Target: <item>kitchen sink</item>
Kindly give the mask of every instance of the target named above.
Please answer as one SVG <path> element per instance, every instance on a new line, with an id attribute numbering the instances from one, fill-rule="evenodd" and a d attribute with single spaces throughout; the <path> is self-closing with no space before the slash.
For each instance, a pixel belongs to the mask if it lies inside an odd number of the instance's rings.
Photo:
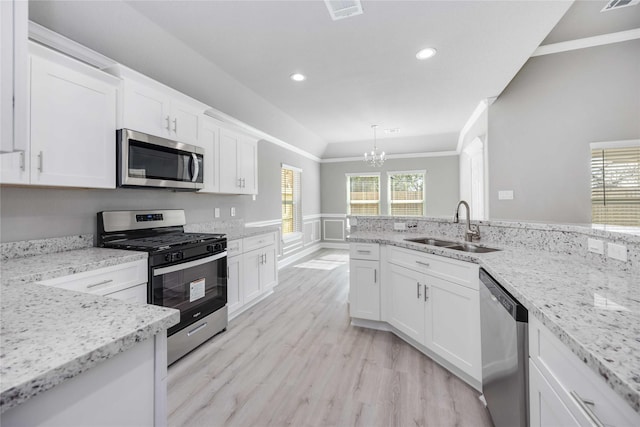
<path id="1" fill-rule="evenodd" d="M 408 241 L 434 246 L 441 246 L 439 247 L 446 246 L 455 245 L 459 243 L 452 241 L 442 240 L 429 237 L 425 237 L 423 238 L 408 238 L 403 240 Z"/>
<path id="2" fill-rule="evenodd" d="M 430 237 L 424 237 L 420 238 L 409 238 L 403 239 L 406 241 L 445 248 L 459 251 L 477 253 L 485 253 L 497 251 L 501 251 L 499 249 L 483 246 L 476 245 L 468 243 L 463 243 L 452 241 L 438 239 Z"/>
<path id="3" fill-rule="evenodd" d="M 460 251 L 478 253 L 486 253 L 491 252 L 500 251 L 500 249 L 483 246 L 479 246 L 466 243 L 461 244 L 457 244 L 449 246 L 444 246 L 448 249 L 456 250 Z"/>

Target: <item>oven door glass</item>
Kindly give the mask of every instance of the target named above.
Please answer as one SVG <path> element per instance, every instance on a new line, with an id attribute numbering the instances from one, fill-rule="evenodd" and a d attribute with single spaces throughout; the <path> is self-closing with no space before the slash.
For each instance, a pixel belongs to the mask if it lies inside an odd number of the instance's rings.
<path id="1" fill-rule="evenodd" d="M 203 183 L 203 156 L 198 154 L 130 139 L 129 141 L 128 162 L 128 177 L 151 180 Z"/>
<path id="2" fill-rule="evenodd" d="M 157 267 L 152 269 L 152 304 L 178 309 L 181 313 L 180 323 L 172 328 L 177 330 L 225 306 L 227 299 L 227 287 L 226 252 L 194 260 L 188 260 L 173 265 Z"/>

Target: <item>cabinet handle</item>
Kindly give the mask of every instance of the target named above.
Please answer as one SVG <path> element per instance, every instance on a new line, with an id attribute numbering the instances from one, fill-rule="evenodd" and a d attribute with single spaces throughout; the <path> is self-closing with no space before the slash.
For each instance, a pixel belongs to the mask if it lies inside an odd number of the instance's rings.
<path id="1" fill-rule="evenodd" d="M 230 273 L 230 269 L 228 265 L 227 267 L 227 278 L 228 280 Z"/>
<path id="2" fill-rule="evenodd" d="M 25 171 L 25 153 L 26 152 L 22 151 L 20 153 L 20 169 L 23 171 Z"/>
<path id="3" fill-rule="evenodd" d="M 595 406 L 595 404 L 592 400 L 584 399 L 575 391 L 571 391 L 570 394 L 576 401 L 583 411 L 585 412 L 596 427 L 604 427 L 604 425 L 590 407 Z"/>
<path id="4" fill-rule="evenodd" d="M 369 250 L 357 250 L 358 253 L 367 254 L 371 254 L 371 251 Z"/>
<path id="5" fill-rule="evenodd" d="M 374 269 L 374 283 L 377 283 L 377 269 Z"/>
<path id="6" fill-rule="evenodd" d="M 42 173 L 43 171 L 43 151 L 40 151 L 38 155 L 38 171 Z"/>
<path id="7" fill-rule="evenodd" d="M 418 260 L 414 261 L 418 264 L 422 265 L 426 267 L 429 267 L 430 265 L 429 263 L 420 261 Z"/>
<path id="8" fill-rule="evenodd" d="M 417 282 L 417 298 L 419 299 L 421 298 L 420 289 L 421 285 L 420 282 Z"/>
<path id="9" fill-rule="evenodd" d="M 237 182 L 237 187 L 240 187 L 241 189 L 242 185 L 242 180 L 241 178 L 237 178 L 238 184 Z"/>
<path id="10" fill-rule="evenodd" d="M 174 129 L 173 129 L 176 134 L 177 132 L 177 118 L 174 118 L 173 122 L 174 124 Z"/>
<path id="11" fill-rule="evenodd" d="M 429 289 L 427 285 L 425 283 L 424 288 L 424 299 L 425 303 L 427 301 L 429 297 L 428 295 L 428 291 Z"/>
<path id="12" fill-rule="evenodd" d="M 167 115 L 165 120 L 166 120 L 167 125 L 166 126 L 167 131 L 169 132 L 171 131 L 170 126 L 170 117 L 171 116 Z"/>
<path id="13" fill-rule="evenodd" d="M 242 183 L 242 188 L 245 188 L 246 187 L 245 178 L 243 178 L 241 179 Z"/>
<path id="14" fill-rule="evenodd" d="M 112 282 L 113 282 L 113 279 L 108 279 L 110 280 L 104 280 L 100 282 L 88 285 L 85 287 L 88 289 L 96 287 L 102 285 Z"/>

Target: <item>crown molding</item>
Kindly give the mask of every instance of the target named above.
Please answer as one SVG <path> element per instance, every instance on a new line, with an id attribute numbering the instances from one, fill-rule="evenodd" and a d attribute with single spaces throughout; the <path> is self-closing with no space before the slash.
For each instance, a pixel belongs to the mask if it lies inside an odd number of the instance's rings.
<path id="1" fill-rule="evenodd" d="M 558 53 L 580 49 L 610 44 L 632 40 L 640 38 L 640 28 L 630 30 L 606 34 L 556 43 L 540 46 L 535 50 L 531 56 L 532 57 Z"/>
<path id="2" fill-rule="evenodd" d="M 436 157 L 456 156 L 459 153 L 455 151 L 440 151 L 438 152 L 408 153 L 404 154 L 394 154 L 386 155 L 384 159 L 388 160 L 396 159 L 413 158 Z M 322 159 L 319 163 L 337 163 L 357 161 L 363 161 L 363 156 L 355 157 L 332 158 Z"/>

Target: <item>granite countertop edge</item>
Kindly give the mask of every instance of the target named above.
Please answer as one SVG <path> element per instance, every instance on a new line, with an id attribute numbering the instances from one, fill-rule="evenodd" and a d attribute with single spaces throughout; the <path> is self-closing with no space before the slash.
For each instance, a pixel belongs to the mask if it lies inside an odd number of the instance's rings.
<path id="1" fill-rule="evenodd" d="M 583 343 L 570 334 L 567 330 L 552 320 L 551 316 L 522 291 L 523 285 L 514 284 L 504 278 L 499 269 L 491 264 L 492 257 L 504 252 L 517 249 L 490 244 L 503 252 L 497 252 L 480 254 L 476 253 L 458 252 L 438 247 L 405 241 L 406 234 L 389 232 L 355 232 L 346 237 L 347 242 L 370 243 L 375 243 L 395 246 L 474 263 L 485 269 L 490 274 L 522 303 L 532 315 L 540 321 L 547 328 L 599 377 L 603 379 L 612 389 L 616 393 L 628 403 L 635 412 L 640 413 L 640 392 L 632 387 L 624 378 L 609 366 L 596 354 L 587 347 L 587 343 Z M 527 253 L 533 254 L 540 251 L 526 250 Z M 633 273 L 625 273 L 629 276 Z"/>
<path id="2" fill-rule="evenodd" d="M 46 391 L 91 369 L 101 363 L 164 331 L 179 322 L 179 311 L 171 309 L 163 309 L 167 311 L 166 315 L 149 323 L 143 328 L 139 328 L 129 333 L 114 339 L 84 354 L 75 357 L 42 374 L 37 375 L 30 379 L 0 392 L 0 413 L 7 411 Z M 63 292 L 74 292 L 62 289 Z"/>

